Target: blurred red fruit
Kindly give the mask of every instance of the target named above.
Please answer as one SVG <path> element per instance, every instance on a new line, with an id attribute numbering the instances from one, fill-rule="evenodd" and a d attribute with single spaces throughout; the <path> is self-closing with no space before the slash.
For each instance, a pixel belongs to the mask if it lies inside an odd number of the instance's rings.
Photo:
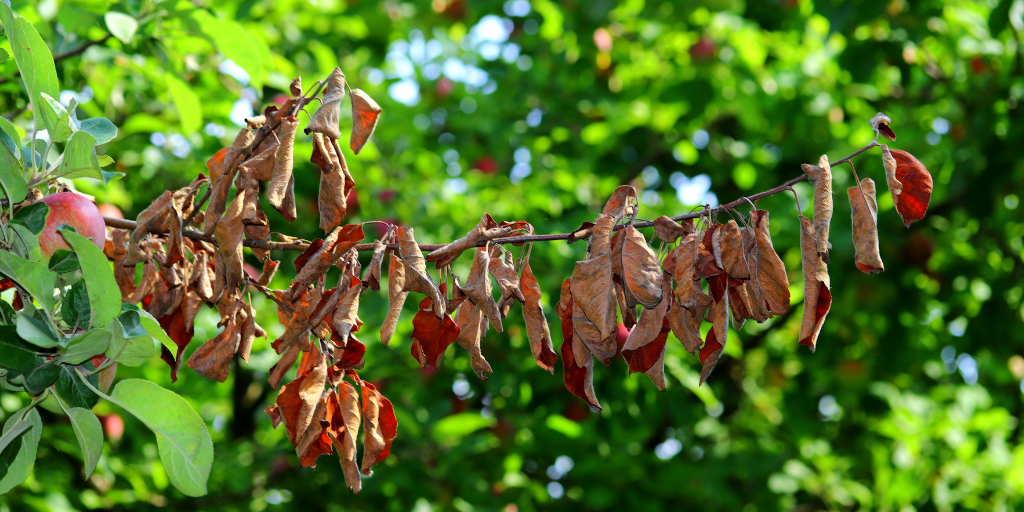
<path id="1" fill-rule="evenodd" d="M 689 50 L 690 55 L 693 60 L 706 60 L 715 56 L 716 46 L 710 38 L 706 37 L 702 37 L 702 39 L 693 45 Z"/>
<path id="2" fill-rule="evenodd" d="M 106 217 L 116 218 L 123 219 L 124 217 L 122 212 L 117 206 L 105 203 L 98 205 L 98 209 L 101 214 Z"/>
<path id="3" fill-rule="evenodd" d="M 359 208 L 359 204 L 358 197 L 355 186 L 349 192 L 346 198 L 346 204 L 347 212 L 350 213 Z"/>
<path id="4" fill-rule="evenodd" d="M 382 202 L 387 203 L 394 199 L 397 194 L 396 190 L 387 189 L 379 192 L 379 198 Z"/>
<path id="5" fill-rule="evenodd" d="M 118 441 L 123 435 L 125 426 L 122 418 L 117 413 L 113 413 L 108 415 L 99 415 L 98 417 L 104 432 L 110 441 Z"/>
<path id="6" fill-rule="evenodd" d="M 473 168 L 485 174 L 491 174 L 497 171 L 497 163 L 494 159 L 489 156 L 485 156 L 480 158 L 473 164 Z"/>
<path id="7" fill-rule="evenodd" d="M 436 84 L 435 92 L 438 97 L 444 97 L 450 94 L 454 88 L 454 84 L 451 80 L 446 77 L 441 77 Z"/>

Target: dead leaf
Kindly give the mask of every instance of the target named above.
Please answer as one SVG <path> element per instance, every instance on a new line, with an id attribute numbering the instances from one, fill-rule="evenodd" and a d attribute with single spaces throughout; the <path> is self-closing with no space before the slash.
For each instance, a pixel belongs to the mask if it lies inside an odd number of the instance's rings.
<path id="1" fill-rule="evenodd" d="M 751 297 L 753 309 L 757 310 L 758 314 L 768 318 L 783 314 L 788 310 L 790 302 L 789 283 L 785 267 L 773 246 L 769 230 L 769 216 L 767 210 L 755 210 L 751 212 L 751 228 L 754 234 L 754 242 L 748 255 L 752 277 L 750 283 L 752 292 Z"/>
<path id="2" fill-rule="evenodd" d="M 825 262 L 816 257 L 814 225 L 806 217 L 800 216 L 801 228 L 801 246 L 804 281 L 804 310 L 799 337 L 800 344 L 808 346 L 813 352 L 816 348 L 816 342 L 825 318 L 830 308 L 831 303 L 830 280 Z"/>
<path id="3" fill-rule="evenodd" d="M 478 248 L 474 255 L 473 263 L 465 285 L 461 289 L 476 307 L 479 313 L 483 314 L 499 333 L 503 332 L 502 318 L 497 305 L 493 299 L 491 283 L 489 276 L 490 255 L 487 248 Z M 483 336 L 486 326 L 478 327 L 479 336 Z M 467 339 L 472 339 L 474 334 L 468 333 L 462 336 Z M 468 321 L 470 317 L 464 317 Z"/>
<path id="4" fill-rule="evenodd" d="M 668 296 L 653 308 L 646 308 L 642 311 L 638 323 L 630 332 L 621 351 L 624 358 L 628 364 L 630 373 L 642 372 L 648 375 L 660 391 L 666 391 L 663 366 L 667 337 L 671 330 L 669 322 L 666 316 L 670 306 L 671 286 L 667 275 L 662 277 L 663 293 Z"/>
<path id="5" fill-rule="evenodd" d="M 371 473 L 371 467 L 386 460 L 389 455 L 392 442 L 397 435 L 397 429 L 398 423 L 392 403 L 385 397 L 371 384 L 365 381 L 361 381 L 363 404 L 362 412 L 364 420 L 363 428 L 364 434 L 364 449 L 361 472 L 368 477 Z"/>
<path id="6" fill-rule="evenodd" d="M 354 276 L 342 275 L 338 289 L 342 294 L 332 315 L 331 323 L 333 331 L 339 338 L 343 347 L 347 344 L 353 328 L 359 324 L 358 313 L 360 293 L 363 289 L 360 280 Z"/>
<path id="7" fill-rule="evenodd" d="M 360 422 L 360 402 L 358 393 L 350 383 L 343 381 L 337 386 L 337 391 L 331 391 L 326 398 L 326 413 L 327 421 L 330 425 L 327 429 L 328 435 L 337 451 L 344 474 L 347 487 L 357 494 L 361 489 L 361 479 L 356 461 L 357 451 L 357 438 Z"/>
<path id="8" fill-rule="evenodd" d="M 220 256 L 223 260 L 225 281 L 224 289 L 233 291 L 242 281 L 243 265 L 242 242 L 243 229 L 242 222 L 242 207 L 245 200 L 245 191 L 239 193 L 227 209 L 224 216 L 217 222 L 214 231 Z"/>
<path id="9" fill-rule="evenodd" d="M 855 250 L 855 263 L 858 269 L 868 274 L 884 271 L 884 266 L 880 257 L 877 224 L 877 211 L 876 190 L 874 181 L 869 178 L 864 178 L 857 186 L 848 188 L 848 194 L 851 204 L 854 246 Z"/>
<path id="10" fill-rule="evenodd" d="M 311 161 L 321 169 L 318 203 L 320 218 L 320 228 L 327 232 L 341 223 L 347 212 L 347 190 L 346 173 L 342 169 L 345 164 L 342 157 L 338 156 L 329 140 L 326 144 L 322 135 L 315 133 Z"/>
<path id="11" fill-rule="evenodd" d="M 932 177 L 924 165 L 909 153 L 901 150 L 890 150 L 886 145 L 882 145 L 884 166 L 888 183 L 895 207 L 907 227 L 912 223 L 921 219 L 926 215 L 933 189 L 933 182 Z"/>
<path id="12" fill-rule="evenodd" d="M 397 326 L 400 314 L 409 293 L 405 288 L 406 273 L 405 272 L 405 266 L 402 260 L 394 254 L 391 254 L 388 275 L 389 286 L 388 290 L 389 298 L 389 310 L 383 323 L 380 330 L 381 340 L 384 345 L 388 346 Z"/>
<path id="13" fill-rule="evenodd" d="M 695 273 L 698 255 L 702 241 L 702 233 L 695 232 L 684 236 L 679 245 L 668 258 L 674 258 L 673 279 L 675 286 L 675 300 L 666 314 L 673 332 L 688 351 L 694 353 L 703 343 L 700 334 L 700 325 L 712 300 L 711 296 L 702 291 Z"/>
<path id="14" fill-rule="evenodd" d="M 590 257 L 584 261 L 577 262 L 571 280 L 572 294 L 575 306 L 596 330 L 596 335 L 583 337 L 583 341 L 587 343 L 598 359 L 604 360 L 613 357 L 617 349 L 612 337 L 612 346 L 608 346 L 606 342 L 617 330 L 615 309 L 616 301 L 612 279 L 612 261 L 610 255 L 610 233 L 615 220 L 611 215 L 601 214 L 596 225 L 592 239 Z M 574 314 L 577 332 L 586 327 L 579 325 L 580 318 Z"/>
<path id="15" fill-rule="evenodd" d="M 363 286 L 373 291 L 380 291 L 381 270 L 383 258 L 385 253 L 386 247 L 381 240 L 375 240 L 371 260 L 365 271 L 362 280 Z"/>
<path id="16" fill-rule="evenodd" d="M 396 229 L 399 242 L 399 251 L 405 265 L 406 275 L 404 290 L 425 294 L 430 298 L 435 305 L 431 309 L 439 320 L 445 315 L 446 301 L 426 269 L 426 264 L 421 251 L 414 237 L 414 231 L 412 227 Z"/>
<path id="17" fill-rule="evenodd" d="M 553 352 L 550 330 L 541 305 L 542 293 L 538 282 L 532 271 L 529 262 L 525 262 L 520 282 L 520 289 L 526 300 L 523 305 L 523 314 L 527 332 L 533 354 L 538 365 L 553 374 L 554 366 L 558 356 Z"/>
<path id="18" fill-rule="evenodd" d="M 826 264 L 829 263 L 828 251 L 831 247 L 829 240 L 829 229 L 833 211 L 832 184 L 832 175 L 827 155 L 822 155 L 817 166 L 802 163 L 802 168 L 814 186 L 814 209 L 813 224 L 816 236 L 816 251 Z"/>
<path id="19" fill-rule="evenodd" d="M 508 230 L 498 225 L 489 214 L 484 213 L 477 225 L 464 236 L 432 252 L 425 257 L 426 261 L 435 262 L 435 267 L 439 269 L 454 262 L 462 252 L 489 240 L 508 235 Z"/>
<path id="20" fill-rule="evenodd" d="M 458 328 L 458 335 L 455 341 L 469 352 L 471 359 L 471 364 L 474 371 L 481 380 L 488 380 L 487 375 L 494 372 L 482 353 L 480 343 L 487 330 L 487 321 L 483 312 L 472 302 L 464 302 L 456 313 L 455 324 Z"/>
<path id="21" fill-rule="evenodd" d="M 189 358 L 187 365 L 205 378 L 222 382 L 226 380 L 230 372 L 230 364 L 238 348 L 239 340 L 237 325 L 234 321 L 230 321 L 225 326 L 222 332 L 199 347 Z"/>
<path id="22" fill-rule="evenodd" d="M 511 306 L 511 302 L 513 298 L 521 303 L 526 302 L 519 288 L 519 278 L 511 258 L 511 253 L 504 250 L 496 244 L 490 246 L 488 269 L 498 286 L 502 296 L 499 307 L 502 317 L 506 315 Z M 503 331 L 496 325 L 496 329 L 500 332 Z"/>
<path id="23" fill-rule="evenodd" d="M 603 214 L 613 217 L 615 221 L 627 217 L 635 216 L 638 201 L 636 191 L 632 186 L 626 185 L 621 185 L 612 193 L 603 210 Z"/>
<path id="24" fill-rule="evenodd" d="M 666 216 L 663 215 L 654 220 L 655 235 L 666 243 L 673 243 L 682 236 L 684 236 L 694 231 L 695 227 L 692 219 L 687 219 L 679 223 Z"/>
<path id="25" fill-rule="evenodd" d="M 568 235 L 567 243 L 571 244 L 582 239 L 588 238 L 592 235 L 595 224 L 592 222 L 586 221 L 578 228 Z"/>
<path id="26" fill-rule="evenodd" d="M 440 319 L 436 315 L 434 302 L 430 297 L 426 297 L 419 303 L 419 311 L 413 319 L 413 331 L 411 336 L 414 340 L 411 347 L 412 354 L 420 363 L 422 367 L 436 369 L 445 350 L 459 335 L 459 328 L 448 315 L 442 313 Z M 444 284 L 442 284 L 442 291 L 440 296 L 443 297 Z"/>
<path id="27" fill-rule="evenodd" d="M 887 116 L 880 112 L 879 112 L 869 121 L 872 127 L 875 131 L 879 132 L 891 140 L 896 141 L 896 136 L 889 126 L 891 123 L 891 119 Z"/>
<path id="28" fill-rule="evenodd" d="M 285 295 L 286 301 L 292 301 L 306 290 L 310 283 L 324 274 L 347 252 L 365 237 L 361 224 L 353 224 L 337 227 L 331 232 L 313 254 L 309 255 Z M 309 249 L 314 249 L 312 244 Z"/>
<path id="29" fill-rule="evenodd" d="M 655 308 L 662 300 L 662 270 L 656 254 L 648 247 L 645 237 L 630 224 L 621 231 L 625 232 L 622 250 L 623 280 L 626 288 L 630 293 L 626 294 L 626 302 L 629 307 L 635 307 L 637 302 L 647 308 Z"/>
<path id="30" fill-rule="evenodd" d="M 735 220 L 729 220 L 720 230 L 720 247 L 722 267 L 729 276 L 735 279 L 745 280 L 751 277 L 744 249 L 745 241 L 752 244 L 753 238 L 746 234 L 746 228 L 740 228 Z"/>
<path id="31" fill-rule="evenodd" d="M 336 67 L 329 76 L 324 91 L 322 104 L 312 116 L 304 133 L 316 132 L 338 140 L 341 136 L 339 128 L 340 104 L 345 95 L 345 77 L 340 68 Z"/>
<path id="32" fill-rule="evenodd" d="M 595 394 L 593 384 L 593 359 L 590 351 L 575 333 L 571 343 L 563 343 L 561 348 L 563 364 L 564 382 L 568 390 L 594 408 L 602 410 Z M 586 355 L 577 359 L 576 352 Z"/>
<path id="33" fill-rule="evenodd" d="M 278 395 L 276 402 L 285 424 L 287 436 L 294 446 L 298 446 L 299 436 L 313 425 L 313 416 L 318 403 L 323 393 L 326 380 L 326 360 L 323 353 L 306 353 L 298 376 L 291 383 L 284 385 Z"/>
<path id="34" fill-rule="evenodd" d="M 376 126 L 381 112 L 381 108 L 370 96 L 360 89 L 352 89 L 350 92 L 350 100 L 352 104 L 352 109 L 353 129 L 350 139 L 350 146 L 354 153 L 358 154 L 366 143 L 374 131 Z"/>
<path id="35" fill-rule="evenodd" d="M 699 353 L 699 358 L 703 366 L 700 378 L 701 385 L 708 378 L 722 355 L 727 339 L 729 315 L 730 308 L 728 294 L 723 294 L 723 300 L 714 303 L 710 312 L 713 323 L 712 327 L 708 332 L 707 338 Z"/>

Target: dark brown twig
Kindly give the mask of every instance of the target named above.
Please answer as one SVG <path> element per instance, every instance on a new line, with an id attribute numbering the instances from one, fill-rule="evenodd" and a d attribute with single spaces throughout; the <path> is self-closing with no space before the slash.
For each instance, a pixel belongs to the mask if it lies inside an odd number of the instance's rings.
<path id="1" fill-rule="evenodd" d="M 77 48 L 57 55 L 53 57 L 55 63 L 67 58 L 73 57 L 81 54 L 91 47 L 105 42 L 113 36 L 108 33 L 105 37 L 95 40 L 89 41 Z M 20 71 L 16 71 L 11 77 L 7 77 L 0 79 L 0 85 L 4 84 L 21 75 Z"/>

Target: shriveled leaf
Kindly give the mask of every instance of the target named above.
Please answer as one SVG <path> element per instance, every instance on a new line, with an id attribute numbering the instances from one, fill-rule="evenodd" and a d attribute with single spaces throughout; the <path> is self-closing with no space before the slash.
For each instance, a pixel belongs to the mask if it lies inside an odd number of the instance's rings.
<path id="1" fill-rule="evenodd" d="M 590 351 L 579 337 L 574 334 L 572 341 L 562 343 L 561 352 L 563 364 L 564 382 L 567 389 L 592 407 L 601 410 L 601 406 L 595 394 L 593 384 L 593 358 Z M 581 353 L 581 357 L 576 356 Z"/>
<path id="2" fill-rule="evenodd" d="M 751 214 L 751 229 L 753 230 L 755 243 L 751 246 L 748 255 L 752 277 L 750 283 L 752 293 L 750 294 L 753 307 L 762 316 L 768 318 L 785 313 L 789 309 L 790 299 L 788 275 L 782 261 L 774 249 L 769 230 L 769 216 L 766 210 L 753 210 Z"/>
<path id="3" fill-rule="evenodd" d="M 437 368 L 445 350 L 460 334 L 459 328 L 448 315 L 442 313 L 440 318 L 436 317 L 435 304 L 429 296 L 420 301 L 419 310 L 413 320 L 413 325 L 411 353 L 419 362 L 421 367 L 432 368 Z"/>
<path id="4" fill-rule="evenodd" d="M 316 252 L 310 255 L 286 293 L 286 300 L 293 300 L 304 292 L 311 282 L 317 279 L 334 266 L 341 257 L 365 237 L 360 223 L 336 227 L 323 241 L 322 244 Z"/>
<path id="5" fill-rule="evenodd" d="M 373 254 L 370 262 L 364 272 L 362 280 L 363 285 L 372 291 L 380 291 L 381 270 L 383 258 L 385 254 L 386 247 L 381 240 L 374 240 Z"/>
<path id="6" fill-rule="evenodd" d="M 523 314 L 527 332 L 533 354 L 538 365 L 553 374 L 557 356 L 552 347 L 551 335 L 541 302 L 542 293 L 538 282 L 532 271 L 531 265 L 527 261 L 524 266 L 520 280 L 520 289 L 526 300 L 523 306 Z"/>
<path id="7" fill-rule="evenodd" d="M 498 285 L 502 297 L 499 303 L 499 310 L 503 318 L 507 314 L 511 306 L 513 299 L 522 303 L 526 301 L 519 288 L 519 279 L 510 252 L 505 251 L 497 245 L 491 245 L 490 250 L 490 259 L 488 265 L 488 269 Z M 503 331 L 495 325 L 499 332 Z"/>
<path id="8" fill-rule="evenodd" d="M 364 475 L 370 476 L 372 466 L 382 462 L 389 456 L 392 442 L 397 435 L 398 422 L 391 401 L 382 395 L 372 384 L 362 380 L 361 384 L 363 404 L 362 413 L 364 420 L 363 428 L 364 432 L 364 448 L 361 471 Z"/>
<path id="9" fill-rule="evenodd" d="M 237 350 L 239 343 L 239 327 L 233 319 L 225 325 L 222 332 L 199 347 L 189 358 L 187 365 L 201 375 L 209 379 L 224 382 L 230 374 L 230 364 Z"/>
<path id="10" fill-rule="evenodd" d="M 471 359 L 471 364 L 474 371 L 481 380 L 486 380 L 493 371 L 483 355 L 480 344 L 482 338 L 485 334 L 488 326 L 486 317 L 473 302 L 463 302 L 456 314 L 455 323 L 459 330 L 455 341 L 469 352 Z"/>
<path id="11" fill-rule="evenodd" d="M 350 146 L 354 153 L 358 154 L 366 143 L 374 131 L 376 126 L 381 112 L 381 108 L 370 96 L 360 89 L 352 89 L 350 92 L 350 98 L 352 105 L 353 130 L 351 134 L 350 142 Z"/>
<path id="12" fill-rule="evenodd" d="M 352 185 L 346 181 L 347 165 L 343 155 L 338 154 L 330 140 L 325 141 L 322 135 L 317 133 L 313 135 L 314 139 L 313 151 L 311 161 L 320 168 L 320 187 L 318 201 L 320 217 L 320 228 L 326 232 L 340 224 L 347 213 L 347 200 L 348 190 Z"/>
<path id="13" fill-rule="evenodd" d="M 804 309 L 799 337 L 800 344 L 810 347 L 811 351 L 815 351 L 818 336 L 831 304 L 830 280 L 825 262 L 817 257 L 816 251 L 814 225 L 805 217 L 801 216 L 801 249 L 804 281 Z"/>
<path id="14" fill-rule="evenodd" d="M 612 194 L 605 206 L 602 213 L 612 217 L 616 220 L 635 215 L 638 202 L 635 188 L 628 185 L 620 185 Z"/>
<path id="15" fill-rule="evenodd" d="M 730 277 L 741 280 L 750 279 L 751 275 L 746 257 L 744 245 L 746 228 L 740 228 L 735 220 L 730 220 L 719 230 L 720 236 L 720 249 L 723 268 Z M 745 237 L 751 241 L 753 237 Z"/>
<path id="16" fill-rule="evenodd" d="M 888 183 L 895 207 L 907 227 L 912 223 L 923 218 L 926 214 L 931 198 L 933 186 L 932 177 L 924 165 L 908 152 L 900 150 L 890 150 L 886 145 L 882 145 L 884 166 Z"/>
<path id="17" fill-rule="evenodd" d="M 674 243 L 677 239 L 694 231 L 695 227 L 692 219 L 683 220 L 681 224 L 663 215 L 654 220 L 655 235 L 666 243 Z"/>
<path id="18" fill-rule="evenodd" d="M 869 178 L 864 178 L 857 186 L 848 188 L 848 194 L 851 206 L 853 231 L 853 237 L 855 252 L 855 263 L 858 269 L 868 274 L 884 271 L 884 266 L 880 257 L 877 224 L 877 210 L 876 189 L 874 181 Z"/>
<path id="19" fill-rule="evenodd" d="M 461 288 L 468 298 L 496 329 L 499 333 L 503 332 L 502 317 L 493 298 L 491 282 L 489 275 L 490 254 L 486 248 L 480 248 L 475 252 L 473 263 L 466 284 Z M 481 337 L 486 329 L 486 324 L 479 331 Z M 468 333 L 464 336 L 474 336 Z"/>
<path id="20" fill-rule="evenodd" d="M 504 228 L 499 226 L 488 213 L 484 213 L 477 225 L 464 236 L 428 254 L 425 259 L 435 263 L 436 268 L 441 268 L 454 262 L 463 251 L 474 247 L 483 242 L 499 237 L 506 236 L 509 232 Z"/>
<path id="21" fill-rule="evenodd" d="M 327 84 L 324 90 L 323 101 L 321 105 L 313 115 L 308 126 L 305 131 L 307 133 L 314 132 L 322 134 L 333 139 L 339 139 L 341 135 L 339 128 L 340 104 L 345 95 L 345 75 L 337 66 L 327 79 Z"/>
<path id="22" fill-rule="evenodd" d="M 802 164 L 802 168 L 814 186 L 814 207 L 813 224 L 816 237 L 816 251 L 826 264 L 829 263 L 828 251 L 831 246 L 829 239 L 829 231 L 833 210 L 832 185 L 832 174 L 827 155 L 821 155 L 818 165 Z"/>
<path id="23" fill-rule="evenodd" d="M 267 194 L 269 203 L 289 221 L 294 220 L 297 214 L 295 208 L 294 192 L 293 157 L 294 140 L 299 121 L 295 116 L 288 115 L 281 118 L 279 127 L 275 132 L 276 137 L 280 140 L 276 151 L 273 168 Z"/>
<path id="24" fill-rule="evenodd" d="M 641 314 L 637 324 L 630 332 L 622 349 L 622 354 L 628 365 L 630 373 L 643 372 L 648 375 L 660 391 L 666 391 L 666 385 L 664 375 L 664 359 L 667 337 L 671 329 L 666 315 L 669 309 L 671 301 L 671 287 L 668 275 L 663 277 L 662 281 L 666 297 L 654 308 L 645 308 Z"/>
<path id="25" fill-rule="evenodd" d="M 229 206 L 225 214 L 217 223 L 214 230 L 221 259 L 217 262 L 223 261 L 223 275 L 225 280 L 224 289 L 233 290 L 242 282 L 243 272 L 243 260 L 242 241 L 243 229 L 242 220 L 243 204 L 245 200 L 245 193 L 241 192 Z"/>
<path id="26" fill-rule="evenodd" d="M 343 381 L 337 386 L 337 392 L 331 391 L 327 396 L 327 421 L 330 425 L 327 432 L 338 454 L 348 488 L 357 494 L 361 489 L 361 478 L 356 460 L 357 436 L 360 423 L 360 402 L 358 394 L 353 385 Z"/>
<path id="27" fill-rule="evenodd" d="M 338 293 L 342 294 L 332 315 L 331 323 L 333 331 L 337 335 L 343 346 L 347 344 L 354 327 L 359 324 L 358 313 L 360 294 L 363 288 L 359 279 L 344 274 L 339 283 Z"/>
<path id="28" fill-rule="evenodd" d="M 384 345 L 388 346 L 397 326 L 400 314 L 409 293 L 405 288 L 406 275 L 404 262 L 394 254 L 391 254 L 388 274 L 389 290 L 389 308 L 385 319 L 380 330 L 381 340 Z"/>
<path id="29" fill-rule="evenodd" d="M 729 305 L 728 294 L 724 294 L 723 300 L 716 302 L 712 305 L 710 313 L 713 325 L 709 330 L 705 342 L 698 355 L 703 366 L 700 378 L 701 385 L 708 378 L 722 355 L 727 339 L 729 315 L 730 306 Z"/>
<path id="30" fill-rule="evenodd" d="M 603 213 L 598 219 L 594 232 L 590 257 L 585 261 L 577 262 L 571 278 L 571 286 L 575 307 L 579 309 L 596 329 L 596 336 L 585 336 L 583 340 L 598 359 L 604 360 L 613 357 L 617 349 L 613 339 L 610 347 L 607 342 L 610 336 L 617 331 L 615 310 L 616 301 L 612 278 L 612 261 L 610 255 L 610 231 L 615 222 L 614 218 Z M 575 316 L 574 321 L 579 323 L 579 317 Z M 581 326 L 577 325 L 575 330 L 580 331 Z"/>
<path id="31" fill-rule="evenodd" d="M 688 351 L 694 353 L 704 343 L 700 336 L 700 325 L 712 300 L 711 296 L 703 292 L 696 277 L 696 263 L 702 238 L 701 233 L 695 232 L 684 236 L 680 244 L 667 259 L 674 258 L 673 275 L 675 286 L 674 296 L 675 300 L 666 314 L 673 332 Z"/>
<path id="32" fill-rule="evenodd" d="M 623 229 L 625 233 L 622 250 L 623 279 L 626 288 L 630 293 L 626 295 L 627 306 L 633 307 L 637 302 L 647 308 L 653 308 L 662 302 L 662 271 L 656 254 L 648 246 L 646 240 L 642 234 L 631 225 Z M 630 297 L 635 299 L 634 303 L 630 303 Z"/>
<path id="33" fill-rule="evenodd" d="M 430 298 L 435 305 L 432 310 L 439 320 L 445 315 L 446 301 L 431 277 L 426 267 L 426 263 L 419 247 L 415 240 L 413 227 L 397 229 L 400 253 L 406 268 L 406 278 L 404 289 L 410 291 L 425 294 Z"/>

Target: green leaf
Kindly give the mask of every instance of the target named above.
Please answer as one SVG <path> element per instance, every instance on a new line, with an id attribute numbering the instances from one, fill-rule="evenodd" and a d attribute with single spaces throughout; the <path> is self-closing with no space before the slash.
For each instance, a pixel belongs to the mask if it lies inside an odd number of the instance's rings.
<path id="1" fill-rule="evenodd" d="M 54 348 L 60 346 L 60 344 L 52 330 L 46 323 L 23 312 L 17 316 L 16 327 L 17 333 L 19 337 L 32 344 L 42 348 Z"/>
<path id="2" fill-rule="evenodd" d="M 4 139 L 6 145 L 8 140 L 17 146 L 17 150 L 8 144 L 8 147 L 15 156 L 20 159 L 22 143 L 21 142 L 21 135 L 17 128 L 8 120 L 0 115 L 0 128 L 6 136 Z"/>
<path id="3" fill-rule="evenodd" d="M 121 295 L 112 270 L 103 252 L 93 242 L 78 234 L 65 229 L 58 230 L 78 256 L 87 288 L 92 315 L 90 327 L 106 327 L 120 313 Z"/>
<path id="4" fill-rule="evenodd" d="M 35 106 L 42 102 L 41 93 L 45 93 L 53 97 L 59 95 L 59 90 L 54 60 L 50 51 L 34 27 L 26 19 L 16 16 L 9 6 L 5 4 L 0 7 L 0 21 L 2 21 L 11 44 L 15 60 L 20 71 L 31 101 Z M 47 130 L 52 130 L 54 126 L 46 125 Z"/>
<path id="5" fill-rule="evenodd" d="M 45 92 L 41 94 L 42 101 L 37 104 L 36 108 L 40 113 L 45 125 L 54 127 L 50 133 L 50 137 L 53 141 L 62 143 L 67 141 L 76 128 L 71 120 L 67 109 L 57 100 Z"/>
<path id="6" fill-rule="evenodd" d="M 86 282 L 83 278 L 72 285 L 61 304 L 61 316 L 64 322 L 69 326 L 83 328 L 89 325 L 91 309 Z"/>
<path id="7" fill-rule="evenodd" d="M 100 397 L 94 393 L 91 389 L 82 382 L 82 377 L 75 371 L 75 367 L 67 365 L 59 365 L 59 374 L 56 385 L 56 391 L 59 397 L 73 407 L 78 407 L 90 409 L 98 403 Z M 98 374 L 92 374 L 87 377 L 90 384 L 94 387 L 98 387 Z M 85 367 L 88 369 L 93 369 L 92 363 L 87 363 Z"/>
<path id="8" fill-rule="evenodd" d="M 270 57 L 260 43 L 250 36 L 248 32 L 242 25 L 235 21 L 218 19 L 205 10 L 197 9 L 192 14 L 193 18 L 198 22 L 202 31 L 214 44 L 223 55 L 237 64 L 247 72 L 250 78 L 250 85 L 258 90 L 262 87 L 263 69 L 269 62 L 264 61 Z"/>
<path id="9" fill-rule="evenodd" d="M 0 250 L 0 273 L 19 283 L 46 311 L 52 311 L 54 307 L 53 297 L 56 274 L 51 273 L 44 264 L 27 260 L 7 251 Z"/>
<path id="10" fill-rule="evenodd" d="M 191 496 L 201 496 L 207 493 L 207 483 L 213 460 L 213 449 L 212 440 L 204 422 L 182 397 L 149 381 L 138 379 L 127 379 L 119 383 L 111 394 L 111 401 L 120 406 L 140 420 L 156 434 L 159 452 L 171 483 L 184 494 Z"/>
<path id="11" fill-rule="evenodd" d="M 31 232 L 29 228 L 20 223 L 13 222 L 8 225 L 10 232 L 10 237 L 12 240 L 12 248 L 16 254 L 34 262 L 41 262 L 42 258 L 42 253 L 37 236 Z"/>
<path id="12" fill-rule="evenodd" d="M 49 270 L 52 272 L 63 273 L 71 272 L 80 268 L 78 257 L 74 252 L 66 249 L 57 249 L 51 256 L 48 263 Z"/>
<path id="13" fill-rule="evenodd" d="M 101 167 L 105 167 L 110 165 L 114 163 L 114 161 L 111 156 L 105 155 L 98 155 L 98 161 Z M 123 173 L 111 173 L 116 174 L 123 176 Z M 109 178 L 104 177 L 105 181 L 109 181 Z"/>
<path id="14" fill-rule="evenodd" d="M 65 147 L 62 162 L 54 177 L 63 177 L 69 179 L 81 178 L 85 177 L 99 179 L 103 179 L 95 149 L 96 139 L 92 134 L 83 130 L 74 133 Z"/>
<path id="15" fill-rule="evenodd" d="M 0 49 L 0 64 L 1 64 L 8 61 L 10 57 L 10 54 L 5 50 L 1 48 Z"/>
<path id="16" fill-rule="evenodd" d="M 0 366 L 22 373 L 29 371 L 37 364 L 37 358 L 35 349 L 18 338 L 15 327 L 11 325 L 2 325 L 0 328 Z"/>
<path id="17" fill-rule="evenodd" d="M 158 340 L 173 354 L 179 349 L 176 344 L 164 330 L 159 323 L 150 313 L 133 304 L 124 303 L 121 310 L 125 312 L 132 311 L 138 314 L 139 320 L 146 333 Z M 125 330 L 125 336 L 129 337 L 127 327 Z"/>
<path id="18" fill-rule="evenodd" d="M 13 326 L 16 321 L 16 312 L 10 304 L 6 301 L 0 300 L 0 325 L 9 325 Z"/>
<path id="19" fill-rule="evenodd" d="M 133 17 L 127 14 L 113 11 L 109 11 L 104 14 L 104 19 L 110 33 L 126 44 L 130 43 L 138 28 L 138 21 Z"/>
<path id="20" fill-rule="evenodd" d="M 197 131 L 202 127 L 202 115 L 201 104 L 198 97 L 192 89 L 189 84 L 179 79 L 170 73 L 166 73 L 166 83 L 173 102 L 178 112 L 183 134 L 188 135 Z"/>
<path id="21" fill-rule="evenodd" d="M 23 147 L 22 163 L 25 169 L 42 167 L 42 155 L 27 145 Z"/>
<path id="22" fill-rule="evenodd" d="M 106 352 L 107 356 L 126 366 L 139 366 L 143 364 L 149 359 L 159 354 L 152 336 L 140 336 L 132 338 L 126 338 L 119 317 L 119 321 L 108 326 L 107 331 L 111 333 L 110 344 Z"/>
<path id="23" fill-rule="evenodd" d="M 49 211 L 48 205 L 40 201 L 19 209 L 15 214 L 12 222 L 17 222 L 27 227 L 33 234 L 38 235 L 43 231 Z"/>
<path id="24" fill-rule="evenodd" d="M 83 120 L 80 124 L 80 129 L 93 135 L 96 140 L 94 145 L 100 145 L 108 142 L 114 139 L 117 134 L 117 127 L 108 119 L 100 117 Z"/>
<path id="25" fill-rule="evenodd" d="M 36 395 L 42 392 L 45 388 L 54 383 L 58 378 L 61 372 L 61 366 L 60 361 L 56 359 L 46 360 L 40 357 L 38 359 L 41 363 L 29 371 L 24 373 L 25 387 L 31 394 Z"/>
<path id="26" fill-rule="evenodd" d="M 13 460 L 9 463 L 5 474 L 0 480 L 0 495 L 4 494 L 14 487 L 24 482 L 32 471 L 36 457 L 36 453 L 42 429 L 42 422 L 38 412 L 34 407 L 25 415 L 33 426 L 18 439 L 22 442 Z M 14 427 L 13 419 L 21 415 L 16 413 L 9 418 L 2 429 L 5 434 Z"/>
<path id="27" fill-rule="evenodd" d="M 0 188 L 4 198 L 9 199 L 12 204 L 24 201 L 28 192 L 27 183 L 22 173 L 22 167 L 20 163 L 13 153 L 6 151 L 0 151 Z"/>
<path id="28" fill-rule="evenodd" d="M 62 359 L 63 363 L 75 365 L 82 363 L 97 355 L 103 354 L 109 346 L 111 339 L 111 333 L 103 329 L 93 329 L 80 334 L 73 338 L 69 343 Z"/>
<path id="29" fill-rule="evenodd" d="M 445 418 L 435 423 L 433 427 L 433 435 L 438 441 L 447 442 L 457 441 L 458 439 L 478 430 L 492 426 L 495 421 L 493 418 L 486 418 L 477 413 L 466 412 L 452 415 Z"/>
<path id="30" fill-rule="evenodd" d="M 996 38 L 1008 26 L 1011 8 L 1014 4 L 1014 0 L 1000 0 L 998 4 L 990 11 L 988 22 L 989 32 L 991 37 Z"/>
<path id="31" fill-rule="evenodd" d="M 146 330 L 141 323 L 141 318 L 138 312 L 129 310 L 122 313 L 118 318 L 122 328 L 124 337 L 127 339 L 134 338 L 139 336 L 148 335 Z"/>
<path id="32" fill-rule="evenodd" d="M 95 414 L 90 410 L 76 407 L 66 411 L 82 451 L 84 462 L 86 479 L 90 476 L 94 470 L 102 453 L 103 441 L 103 432 L 101 424 Z"/>

